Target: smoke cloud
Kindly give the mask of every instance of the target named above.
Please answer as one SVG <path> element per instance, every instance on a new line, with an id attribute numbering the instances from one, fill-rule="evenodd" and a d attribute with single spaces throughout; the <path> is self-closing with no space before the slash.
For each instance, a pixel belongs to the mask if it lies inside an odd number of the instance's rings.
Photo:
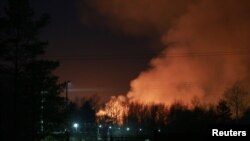
<path id="1" fill-rule="evenodd" d="M 150 34 L 155 34 L 159 33 L 163 34 L 170 26 L 172 22 L 186 11 L 188 4 L 196 0 L 188 0 L 190 1 L 184 0 L 107 0 L 82 0 L 82 10 L 83 8 L 82 17 L 82 21 L 86 24 L 93 24 L 107 27 L 115 32 L 122 32 L 129 35 L 136 36 L 150 36 Z"/>
<path id="2" fill-rule="evenodd" d="M 188 103 L 195 97 L 200 99 L 207 103 L 216 102 L 222 95 L 225 90 L 238 80 L 248 86 L 249 77 L 250 59 L 249 53 L 250 49 L 250 2 L 246 0 L 195 0 L 187 2 L 186 0 L 142 0 L 124 1 L 120 0 L 100 1 L 95 0 L 88 5 L 102 18 L 103 23 L 113 30 L 120 31 L 132 35 L 147 35 L 156 32 L 161 36 L 161 41 L 166 47 L 157 57 L 151 60 L 149 69 L 141 73 L 136 79 L 131 82 L 131 89 L 127 95 L 130 101 L 134 101 L 144 103 L 161 103 L 170 104 L 178 100 Z"/>

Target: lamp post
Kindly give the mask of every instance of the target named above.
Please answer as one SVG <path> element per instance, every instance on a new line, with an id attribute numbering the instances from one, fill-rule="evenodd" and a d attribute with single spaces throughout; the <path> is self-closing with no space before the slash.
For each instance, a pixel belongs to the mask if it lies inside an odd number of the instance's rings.
<path id="1" fill-rule="evenodd" d="M 78 130 L 79 124 L 78 123 L 74 123 L 73 126 L 76 130 L 76 134 L 77 132 L 77 128 Z"/>
<path id="2" fill-rule="evenodd" d="M 112 126 L 109 126 L 108 129 L 107 133 L 108 139 L 109 140 L 111 140 L 112 136 L 112 131 L 111 133 Z"/>
<path id="3" fill-rule="evenodd" d="M 68 95 L 68 88 L 71 83 L 70 81 L 66 81 L 65 84 L 65 95 L 66 93 L 65 98 L 65 106 L 66 114 L 69 115 L 69 110 Z M 69 130 L 69 123 L 70 122 L 66 121 L 66 130 L 65 128 L 66 132 L 65 131 L 66 135 L 66 141 L 69 141 L 70 139 L 69 132 L 68 128 Z"/>
<path id="4" fill-rule="evenodd" d="M 102 127 L 101 123 L 98 127 L 98 135 L 100 135 L 100 128 L 102 128 Z"/>
<path id="5" fill-rule="evenodd" d="M 110 130 L 112 129 L 112 126 L 109 126 L 108 129 L 107 135 L 110 136 L 111 132 Z"/>
<path id="6" fill-rule="evenodd" d="M 97 140 L 99 140 L 97 141 L 102 140 L 100 131 L 102 127 L 102 124 L 99 124 L 97 128 Z"/>
<path id="7" fill-rule="evenodd" d="M 77 141 L 81 141 L 80 140 L 79 136 L 80 138 L 79 134 L 80 135 L 78 132 L 79 124 L 75 122 L 74 124 L 73 122 L 73 128 L 75 128 L 75 137 Z"/>

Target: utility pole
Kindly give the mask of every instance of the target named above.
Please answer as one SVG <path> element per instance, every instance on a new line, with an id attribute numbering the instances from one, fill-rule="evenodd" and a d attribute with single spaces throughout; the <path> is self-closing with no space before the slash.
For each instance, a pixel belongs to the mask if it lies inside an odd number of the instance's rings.
<path id="1" fill-rule="evenodd" d="M 69 86 L 71 83 L 71 81 L 66 81 L 66 96 L 65 97 L 66 103 L 68 106 L 68 92 Z"/>
<path id="2" fill-rule="evenodd" d="M 70 81 L 66 81 L 65 84 L 66 85 L 65 90 L 65 95 L 66 93 L 65 98 L 65 103 L 66 101 L 65 107 L 68 115 L 69 113 L 69 106 L 68 97 L 68 93 L 69 85 L 72 83 Z M 66 135 L 66 141 L 70 141 L 69 125 L 68 121 L 66 121 L 66 122 L 66 133 L 65 131 Z"/>

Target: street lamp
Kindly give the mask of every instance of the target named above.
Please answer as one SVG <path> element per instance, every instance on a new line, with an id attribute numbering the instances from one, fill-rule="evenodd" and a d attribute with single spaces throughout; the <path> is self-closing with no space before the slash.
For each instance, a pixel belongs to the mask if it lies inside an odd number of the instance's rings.
<path id="1" fill-rule="evenodd" d="M 108 137 L 111 133 L 110 132 L 112 131 L 110 131 L 112 128 L 112 126 L 109 126 L 108 129 L 108 133 L 107 131 Z"/>
<path id="2" fill-rule="evenodd" d="M 128 131 L 131 129 L 128 127 L 125 129 Z"/>
<path id="3" fill-rule="evenodd" d="M 100 124 L 97 129 L 98 129 L 98 136 L 100 133 L 100 128 L 102 128 L 102 125 Z"/>
<path id="4" fill-rule="evenodd" d="M 73 126 L 76 130 L 76 134 L 77 132 L 77 128 L 78 130 L 79 124 L 78 123 L 74 123 Z"/>

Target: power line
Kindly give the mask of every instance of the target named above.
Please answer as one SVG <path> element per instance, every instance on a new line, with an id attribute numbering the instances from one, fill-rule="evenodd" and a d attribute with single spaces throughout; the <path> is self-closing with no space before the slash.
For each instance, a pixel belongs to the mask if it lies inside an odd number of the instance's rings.
<path id="1" fill-rule="evenodd" d="M 92 60 L 141 60 L 150 59 L 156 55 L 154 54 L 114 54 L 103 54 L 99 55 L 95 54 L 97 55 L 82 55 L 58 56 L 46 56 L 46 58 L 56 58 L 62 60 L 87 60 L 85 61 Z M 237 55 L 238 56 L 249 55 L 250 52 L 246 51 L 234 52 L 229 52 L 215 51 L 213 52 L 191 52 L 174 54 L 172 53 L 165 55 L 157 55 L 160 57 L 172 58 L 173 57 L 210 57 L 227 56 L 233 56 Z"/>

